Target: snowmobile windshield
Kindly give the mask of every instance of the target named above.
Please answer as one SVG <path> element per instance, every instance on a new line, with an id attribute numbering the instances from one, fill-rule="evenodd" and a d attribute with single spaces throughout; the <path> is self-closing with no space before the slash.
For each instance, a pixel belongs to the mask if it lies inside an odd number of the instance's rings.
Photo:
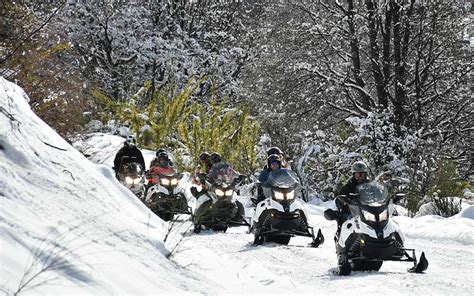
<path id="1" fill-rule="evenodd" d="M 217 185 L 226 187 L 232 184 L 234 180 L 238 175 L 236 171 L 232 168 L 232 166 L 226 163 L 221 163 L 217 164 L 214 164 L 209 173 L 209 177 L 213 180 L 213 183 Z"/>
<path id="2" fill-rule="evenodd" d="M 267 184 L 275 188 L 292 188 L 296 187 L 298 183 L 296 174 L 292 171 L 287 169 L 280 169 L 270 173 L 268 178 L 267 180 Z"/>
<path id="3" fill-rule="evenodd" d="M 357 186 L 358 198 L 362 205 L 375 206 L 380 206 L 384 204 L 388 200 L 389 196 L 387 186 L 381 183 L 375 182 L 367 182 L 369 183 L 364 183 Z"/>

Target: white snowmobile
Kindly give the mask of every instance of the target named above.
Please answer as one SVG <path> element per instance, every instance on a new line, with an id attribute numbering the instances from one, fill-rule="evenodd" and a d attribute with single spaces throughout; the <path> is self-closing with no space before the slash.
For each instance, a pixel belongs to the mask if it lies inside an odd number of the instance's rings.
<path id="1" fill-rule="evenodd" d="M 254 244 L 259 245 L 269 241 L 281 244 L 287 245 L 293 236 L 305 236 L 313 238 L 310 246 L 317 247 L 325 241 L 320 229 L 315 237 L 313 228 L 309 226 L 307 220 L 308 214 L 303 202 L 296 197 L 295 190 L 299 184 L 296 176 L 293 171 L 286 169 L 280 169 L 270 173 L 266 183 L 262 183 L 263 192 L 266 199 L 257 203 L 251 225 L 251 229 L 254 233 Z"/>
<path id="2" fill-rule="evenodd" d="M 173 219 L 175 214 L 190 214 L 191 212 L 188 206 L 187 200 L 184 193 L 184 189 L 179 184 L 180 179 L 182 178 L 182 174 L 177 174 L 175 173 L 166 175 L 162 174 L 158 175 L 159 182 L 154 178 L 149 179 L 150 183 L 154 184 L 149 187 L 146 194 L 145 204 L 156 214 L 165 221 L 169 221 Z"/>
<path id="3" fill-rule="evenodd" d="M 388 206 L 391 199 L 395 204 L 404 196 L 396 194 L 394 198 L 390 198 L 387 186 L 383 183 L 375 181 L 361 184 L 356 187 L 356 193 L 351 196 L 338 196 L 337 198 L 344 203 L 348 204 L 352 216 L 342 224 L 335 236 L 336 250 L 338 257 L 338 269 L 336 273 L 340 275 L 348 275 L 353 271 L 379 271 L 384 261 L 392 261 L 413 262 L 414 266 L 408 272 L 420 273 L 426 270 L 428 266 L 428 262 L 423 251 L 418 261 L 414 249 L 405 249 L 404 244 L 404 238 L 397 223 L 390 218 Z M 329 209 L 324 212 L 326 219 L 331 220 L 341 219 L 339 212 Z"/>

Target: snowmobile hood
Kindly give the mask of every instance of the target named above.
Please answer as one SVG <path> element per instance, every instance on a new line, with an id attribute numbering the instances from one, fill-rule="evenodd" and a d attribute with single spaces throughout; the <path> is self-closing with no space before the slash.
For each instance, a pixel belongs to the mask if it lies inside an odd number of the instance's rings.
<path id="1" fill-rule="evenodd" d="M 140 164 L 135 162 L 131 162 L 133 163 L 124 164 L 122 167 L 122 169 L 121 173 L 125 174 L 134 175 L 142 175 L 144 172 Z"/>
<path id="2" fill-rule="evenodd" d="M 378 182 L 369 182 L 361 184 L 356 187 L 358 195 L 359 200 L 362 205 L 376 206 L 380 206 L 386 203 L 389 198 L 389 194 L 387 186 L 385 184 Z"/>
<path id="3" fill-rule="evenodd" d="M 293 171 L 286 169 L 278 169 L 278 170 L 271 172 L 267 180 L 267 184 L 272 187 L 277 188 L 293 188 L 297 186 L 298 184 L 298 180 L 296 175 Z"/>

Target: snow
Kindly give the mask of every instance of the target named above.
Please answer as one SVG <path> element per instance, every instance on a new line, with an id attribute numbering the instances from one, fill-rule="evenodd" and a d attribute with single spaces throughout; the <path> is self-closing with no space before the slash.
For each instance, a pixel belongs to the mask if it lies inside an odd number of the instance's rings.
<path id="1" fill-rule="evenodd" d="M 231 228 L 225 234 L 205 231 L 198 235 L 192 233 L 192 225 L 185 214 L 176 222 L 166 223 L 154 215 L 132 194 L 117 182 L 111 169 L 114 155 L 124 141 L 122 137 L 95 133 L 73 145 L 89 156 L 89 160 L 71 146 L 31 112 L 23 91 L 0 77 L 0 291 L 9 296 L 18 290 L 23 275 L 32 280 L 23 290 L 23 294 L 72 295 L 220 294 L 393 295 L 419 295 L 432 294 L 455 295 L 472 295 L 474 259 L 474 233 L 473 206 L 465 207 L 462 212 L 453 217 L 426 216 L 418 218 L 394 217 L 405 235 L 407 248 L 416 248 L 418 257 L 424 250 L 430 265 L 425 274 L 412 274 L 405 272 L 412 265 L 398 262 L 385 262 L 379 272 L 354 272 L 350 277 L 340 277 L 333 274 L 336 258 L 332 236 L 336 228 L 335 223 L 322 218 L 324 210 L 333 206 L 332 202 L 307 204 L 310 215 L 309 222 L 316 230 L 320 228 L 327 241 L 318 248 L 307 247 L 310 239 L 303 237 L 292 238 L 288 246 L 269 244 L 257 247 L 252 245 L 253 235 L 248 233 L 246 227 Z M 154 151 L 144 151 L 147 165 L 154 155 Z M 18 121 L 12 121 L 7 117 L 6 111 Z M 164 238 L 171 226 L 171 232 L 165 243 Z M 245 205 L 250 204 L 245 196 L 241 198 Z"/>
<path id="2" fill-rule="evenodd" d="M 465 207 L 461 212 L 454 216 L 456 217 L 463 218 L 474 219 L 474 206 L 467 206 L 469 207 Z"/>
<path id="3" fill-rule="evenodd" d="M 109 165 L 96 167 L 31 112 L 22 90 L 0 77 L 0 109 L 9 113 L 19 122 L 12 122 L 0 112 L 0 172 L 0 202 L 1 206 L 0 225 L 1 240 L 0 267 L 0 289 L 8 295 L 13 294 L 19 287 L 23 275 L 32 280 L 24 289 L 40 294 L 142 294 L 157 289 L 166 293 L 178 293 L 189 290 L 205 291 L 206 287 L 185 270 L 179 269 L 165 257 L 169 252 L 163 241 L 166 230 L 166 224 L 150 212 L 139 200 L 116 181 Z M 30 272 L 25 270 L 30 266 Z"/>

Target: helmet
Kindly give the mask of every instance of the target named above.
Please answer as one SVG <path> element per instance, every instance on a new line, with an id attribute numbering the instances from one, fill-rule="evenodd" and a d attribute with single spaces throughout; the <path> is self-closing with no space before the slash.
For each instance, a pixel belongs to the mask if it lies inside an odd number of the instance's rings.
<path id="1" fill-rule="evenodd" d="M 163 159 L 167 160 L 168 158 L 168 154 L 165 152 L 163 151 L 157 154 L 157 156 L 158 159 Z"/>
<path id="2" fill-rule="evenodd" d="M 366 173 L 368 172 L 368 168 L 366 164 L 362 161 L 358 161 L 354 162 L 351 169 L 352 173 L 361 172 Z"/>
<path id="3" fill-rule="evenodd" d="M 281 164 L 281 159 L 280 155 L 276 154 L 274 154 L 270 155 L 267 159 L 267 163 L 268 167 L 270 167 L 272 163 L 277 162 L 280 166 Z"/>
<path id="4" fill-rule="evenodd" d="M 135 144 L 136 142 L 135 137 L 132 135 L 130 135 L 126 137 L 126 139 L 125 143 L 129 144 L 130 145 Z"/>
<path id="5" fill-rule="evenodd" d="M 210 161 L 212 164 L 216 163 L 221 162 L 221 157 L 219 153 L 214 152 L 214 154 L 213 152 L 210 156 Z"/>
<path id="6" fill-rule="evenodd" d="M 200 154 L 199 159 L 199 160 L 203 161 L 205 160 L 209 161 L 210 159 L 210 154 L 208 152 L 204 152 Z"/>
<path id="7" fill-rule="evenodd" d="M 164 153 L 162 152 L 166 153 L 166 150 L 162 148 L 158 149 L 156 152 L 156 156 L 158 157 L 160 153 Z"/>
<path id="8" fill-rule="evenodd" d="M 280 155 L 284 154 L 283 153 L 280 148 L 279 148 L 275 146 L 276 147 L 272 147 L 267 150 L 267 155 L 268 157 L 274 154 Z"/>

